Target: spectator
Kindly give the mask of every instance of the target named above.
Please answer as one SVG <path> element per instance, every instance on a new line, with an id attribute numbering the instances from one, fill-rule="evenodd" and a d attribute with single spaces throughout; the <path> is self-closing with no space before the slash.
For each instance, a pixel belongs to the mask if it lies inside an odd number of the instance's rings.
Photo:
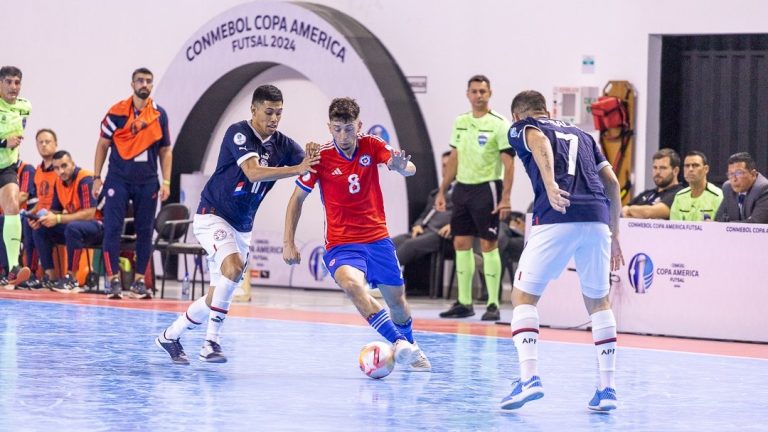
<path id="1" fill-rule="evenodd" d="M 422 256 L 430 254 L 439 250 L 441 239 L 450 238 L 451 232 L 450 222 L 453 208 L 451 199 L 452 187 L 446 194 L 446 209 L 438 212 L 433 206 L 438 189 L 433 190 L 430 194 L 424 210 L 412 226 L 410 234 L 401 234 L 392 239 L 395 245 L 398 259 L 401 266 L 407 266 Z M 442 154 L 442 172 L 445 173 L 446 165 L 450 155 L 450 150 Z"/>
<path id="2" fill-rule="evenodd" d="M 684 159 L 684 177 L 689 186 L 679 191 L 676 195 L 670 211 L 670 220 L 695 221 L 707 221 L 713 219 L 723 197 L 722 189 L 707 181 L 707 175 L 709 171 L 708 161 L 706 155 L 698 151 L 690 151 Z"/>
<path id="3" fill-rule="evenodd" d="M 522 212 L 512 211 L 507 219 L 502 221 L 499 237 L 499 249 L 503 265 L 507 271 L 511 281 L 514 277 L 514 271 L 517 263 L 518 263 L 524 247 L 525 223 L 525 216 Z"/>
<path id="4" fill-rule="evenodd" d="M 53 155 L 53 166 L 58 178 L 54 188 L 53 200 L 50 211 L 36 219 L 30 219 L 30 225 L 34 229 L 35 243 L 38 249 L 45 274 L 43 278 L 43 286 L 62 292 L 81 292 L 75 277 L 79 264 L 81 249 L 90 245 L 101 244 L 103 235 L 103 227 L 96 209 L 96 201 L 92 194 L 93 178 L 91 173 L 76 166 L 68 152 L 61 149 Z M 55 244 L 66 244 L 69 267 L 67 274 L 54 285 L 53 281 L 55 278 L 53 256 L 53 248 Z"/>
<path id="5" fill-rule="evenodd" d="M 633 199 L 630 204 L 622 208 L 622 217 L 653 219 L 668 219 L 670 215 L 670 209 L 673 203 L 675 196 L 683 187 L 678 181 L 678 177 L 680 165 L 680 157 L 674 150 L 664 148 L 653 155 L 652 171 L 653 179 L 656 187 L 644 191 Z"/>
<path id="6" fill-rule="evenodd" d="M 718 222 L 726 222 L 768 223 L 768 179 L 756 170 L 756 165 L 750 154 L 746 152 L 740 152 L 731 156 L 728 161 L 728 179 L 723 186 L 723 192 L 724 198 L 718 209 L 715 218 Z"/>

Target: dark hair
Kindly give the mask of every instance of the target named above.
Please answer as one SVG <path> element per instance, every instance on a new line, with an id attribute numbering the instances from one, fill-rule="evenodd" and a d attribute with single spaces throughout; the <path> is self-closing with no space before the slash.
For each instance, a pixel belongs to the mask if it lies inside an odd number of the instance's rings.
<path id="1" fill-rule="evenodd" d="M 59 160 L 57 159 L 61 159 L 66 156 L 67 158 L 68 156 L 71 160 L 71 155 L 68 151 L 64 150 L 58 150 L 58 151 L 54 153 L 52 159 Z"/>
<path id="2" fill-rule="evenodd" d="M 276 87 L 272 85 L 266 84 L 258 87 L 254 90 L 252 98 L 252 105 L 260 104 L 266 101 L 273 102 L 283 102 L 283 96 L 281 91 Z"/>
<path id="3" fill-rule="evenodd" d="M 451 150 L 447 150 L 449 151 L 446 151 L 442 153 L 442 157 L 446 157 L 450 156 L 450 155 L 452 151 Z"/>
<path id="4" fill-rule="evenodd" d="M 657 160 L 665 158 L 669 158 L 671 167 L 673 168 L 680 167 L 681 163 L 680 157 L 678 153 L 674 150 L 669 148 L 662 148 L 653 155 L 652 160 Z"/>
<path id="5" fill-rule="evenodd" d="M 697 156 L 701 158 L 703 162 L 704 165 L 708 165 L 708 159 L 706 155 L 703 152 L 694 150 L 687 153 L 686 152 L 685 158 L 689 157 L 690 156 Z"/>
<path id="6" fill-rule="evenodd" d="M 505 223 L 509 224 L 509 222 L 516 219 L 520 219 L 525 220 L 525 214 L 521 212 L 517 211 L 510 211 L 507 217 L 503 220 Z"/>
<path id="7" fill-rule="evenodd" d="M 56 133 L 51 129 L 47 128 L 43 128 L 39 130 L 38 130 L 35 136 L 36 140 L 38 138 L 41 133 L 46 133 L 46 132 L 51 134 L 56 142 L 58 141 Z"/>
<path id="8" fill-rule="evenodd" d="M 490 89 L 491 85 L 489 78 L 484 75 L 480 74 L 472 76 L 467 83 L 467 87 L 469 88 L 472 82 L 477 82 L 481 83 L 485 82 Z"/>
<path id="9" fill-rule="evenodd" d="M 511 112 L 514 114 L 518 114 L 541 111 L 546 112 L 547 110 L 545 97 L 539 92 L 532 90 L 528 90 L 519 93 L 515 96 L 511 104 Z"/>
<path id="10" fill-rule="evenodd" d="M 752 170 L 756 169 L 756 164 L 750 153 L 746 152 L 739 152 L 730 156 L 728 160 L 728 165 L 736 163 L 744 162 L 747 169 Z"/>
<path id="11" fill-rule="evenodd" d="M 135 79 L 137 74 L 147 74 L 151 76 L 153 76 L 153 74 L 149 69 L 144 67 L 141 67 L 133 71 L 132 76 L 132 81 Z"/>
<path id="12" fill-rule="evenodd" d="M 0 69 L 0 79 L 10 76 L 14 77 L 17 76 L 22 79 L 22 73 L 20 69 L 14 66 L 2 66 Z"/>
<path id="13" fill-rule="evenodd" d="M 360 112 L 360 107 L 354 99 L 347 97 L 342 98 L 337 98 L 332 101 L 329 107 L 329 120 L 336 120 L 346 122 L 357 120 Z"/>

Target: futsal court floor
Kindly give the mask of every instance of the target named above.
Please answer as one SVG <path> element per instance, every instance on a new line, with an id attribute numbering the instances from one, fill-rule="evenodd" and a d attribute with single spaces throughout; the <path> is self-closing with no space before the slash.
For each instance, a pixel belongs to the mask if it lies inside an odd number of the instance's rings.
<path id="1" fill-rule="evenodd" d="M 340 292 L 253 288 L 253 303 L 234 305 L 224 326 L 222 343 L 230 362 L 223 364 L 205 364 L 196 359 L 205 332 L 199 328 L 181 339 L 193 364 L 177 366 L 152 341 L 187 305 L 176 300 L 108 300 L 96 294 L 69 295 L 38 291 L 0 291 L 0 431 L 489 431 L 768 431 L 768 345 L 620 335 L 617 382 L 620 408 L 608 414 L 591 413 L 585 408 L 594 391 L 596 361 L 589 331 L 541 329 L 540 369 L 546 396 L 513 413 L 499 411 L 496 404 L 511 390 L 510 383 L 517 373 L 516 355 L 508 326 L 479 321 L 483 306 L 476 305 L 477 316 L 464 320 L 439 320 L 437 313 L 450 305 L 448 301 L 412 299 L 416 339 L 432 361 L 432 373 L 411 373 L 397 369 L 383 380 L 368 379 L 357 367 L 358 352 L 365 343 L 381 339 L 357 314 Z M 510 305 L 502 306 L 502 320 L 511 318 Z"/>

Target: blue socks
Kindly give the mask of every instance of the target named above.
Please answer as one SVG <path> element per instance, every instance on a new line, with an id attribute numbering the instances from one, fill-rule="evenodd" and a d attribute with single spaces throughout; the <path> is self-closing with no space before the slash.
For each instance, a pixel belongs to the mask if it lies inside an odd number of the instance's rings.
<path id="1" fill-rule="evenodd" d="M 402 339 L 407 340 L 405 336 L 401 332 L 391 319 L 388 312 L 384 309 L 383 309 L 367 318 L 368 323 L 372 327 L 386 339 L 390 342 L 394 344 L 397 340 Z M 410 329 L 410 319 L 407 327 Z"/>

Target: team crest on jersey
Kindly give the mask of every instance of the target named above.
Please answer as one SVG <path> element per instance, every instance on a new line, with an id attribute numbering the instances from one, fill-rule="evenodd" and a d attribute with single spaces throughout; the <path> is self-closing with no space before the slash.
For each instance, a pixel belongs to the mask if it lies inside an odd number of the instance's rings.
<path id="1" fill-rule="evenodd" d="M 366 167 L 370 165 L 371 163 L 371 159 L 370 155 L 365 154 L 360 157 L 359 161 L 361 165 Z"/>
<path id="2" fill-rule="evenodd" d="M 478 135 L 478 143 L 481 147 L 482 146 L 486 145 L 488 141 L 488 137 L 487 134 L 482 133 Z"/>
<path id="3" fill-rule="evenodd" d="M 227 236 L 227 232 L 223 229 L 219 229 L 214 232 L 213 237 L 215 241 L 220 241 L 224 240 Z"/>
<path id="4" fill-rule="evenodd" d="M 246 136 L 242 133 L 239 132 L 235 134 L 233 140 L 235 144 L 240 145 L 244 144 L 246 141 Z"/>

